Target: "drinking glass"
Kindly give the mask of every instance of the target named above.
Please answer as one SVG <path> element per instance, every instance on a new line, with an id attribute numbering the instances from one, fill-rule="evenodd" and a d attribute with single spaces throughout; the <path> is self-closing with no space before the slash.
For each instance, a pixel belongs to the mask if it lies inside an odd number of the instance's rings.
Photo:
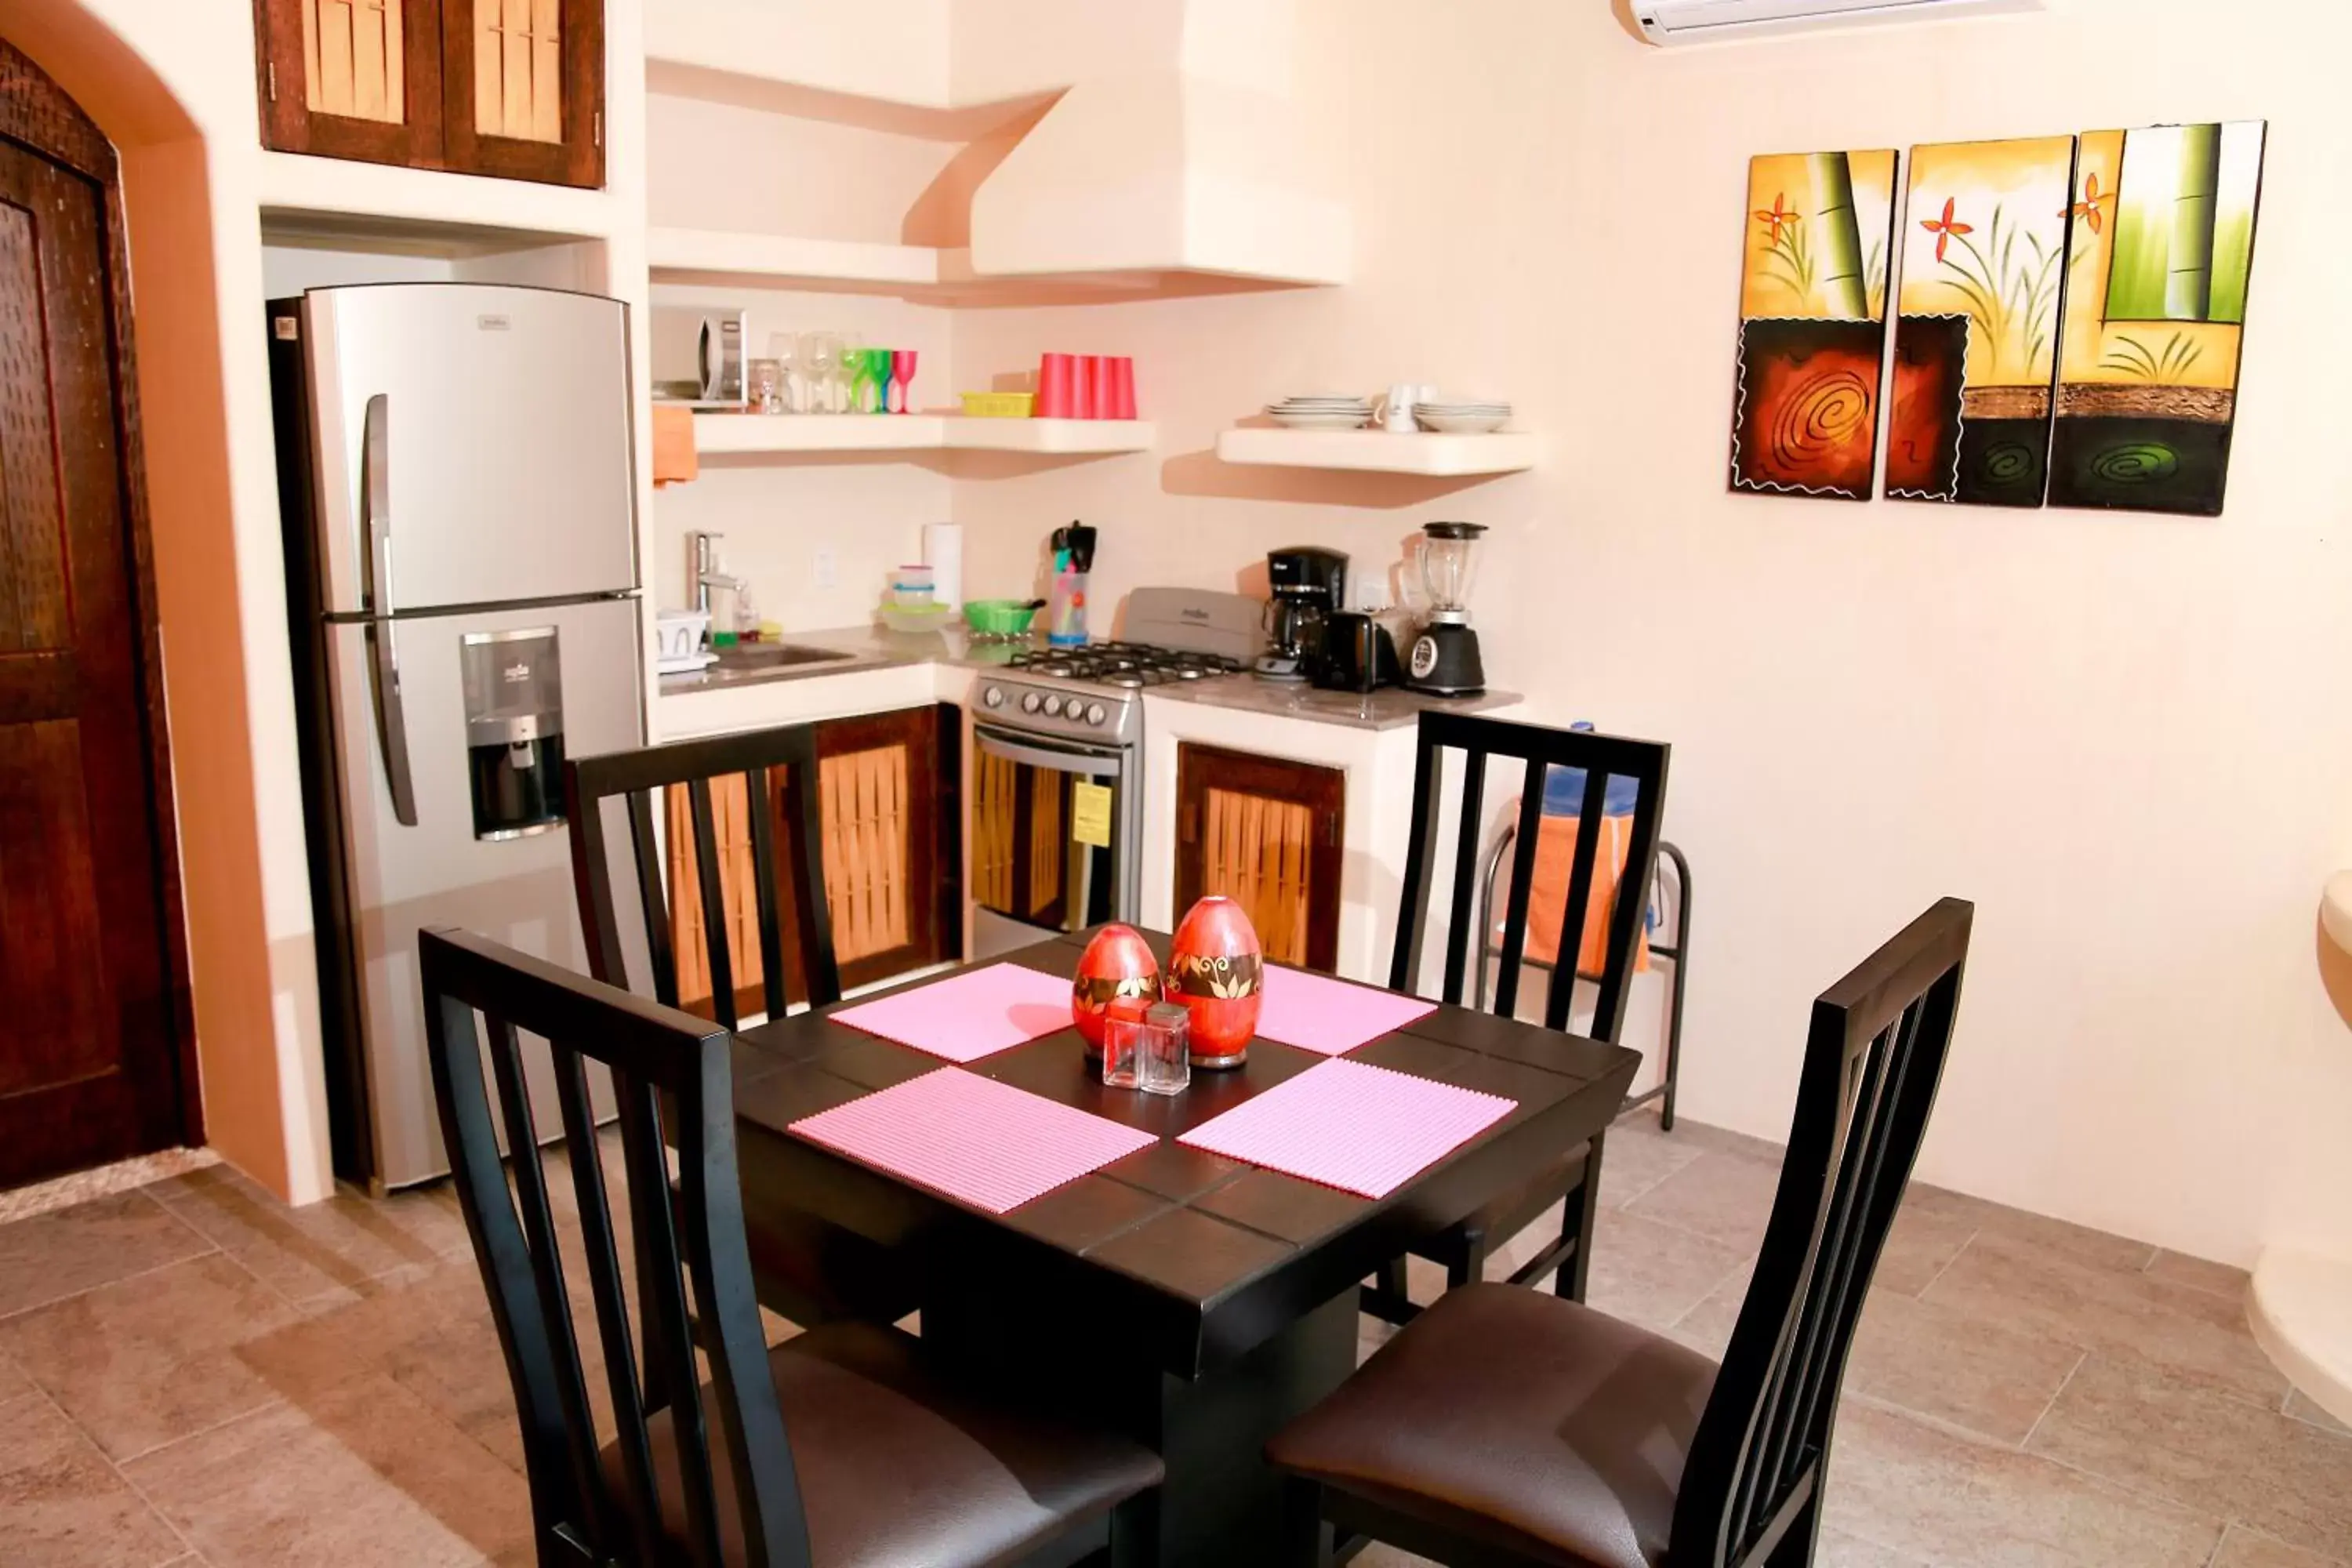
<path id="1" fill-rule="evenodd" d="M 811 331 L 802 335 L 799 357 L 808 381 L 808 412 L 825 413 L 833 411 L 835 372 L 839 362 L 841 341 L 837 334 L 822 331 Z"/>
<path id="2" fill-rule="evenodd" d="M 898 406 L 897 411 L 902 415 L 911 413 L 911 384 L 917 370 L 918 352 L 910 351 L 893 351 L 892 374 L 898 389 Z"/>
<path id="3" fill-rule="evenodd" d="M 840 334 L 835 374 L 842 393 L 835 408 L 836 412 L 853 414 L 864 412 L 863 399 L 868 370 L 866 344 L 861 335 L 851 332 Z"/>
<path id="4" fill-rule="evenodd" d="M 799 403 L 793 389 L 793 374 L 798 358 L 799 335 L 792 332 L 775 332 L 770 338 L 770 357 L 778 363 L 781 379 L 781 413 L 795 413 L 800 411 Z"/>

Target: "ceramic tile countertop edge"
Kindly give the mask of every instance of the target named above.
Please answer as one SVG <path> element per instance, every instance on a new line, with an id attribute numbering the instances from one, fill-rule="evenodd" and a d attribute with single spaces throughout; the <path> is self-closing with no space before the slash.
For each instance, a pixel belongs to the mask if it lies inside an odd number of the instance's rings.
<path id="1" fill-rule="evenodd" d="M 784 643 L 845 655 L 843 659 L 759 669 L 661 678 L 656 695 L 656 728 L 663 740 L 879 710 L 929 700 L 961 702 L 978 673 L 1003 666 L 1024 644 L 974 642 L 954 634 L 929 633 L 908 636 L 872 626 L 785 634 Z M 1491 691 L 1471 698 L 1439 698 L 1390 687 L 1371 695 L 1369 708 L 1354 694 L 1242 679 L 1162 687 L 1145 692 L 1147 701 L 1172 701 L 1375 731 L 1411 727 L 1423 710 L 1479 712 L 1514 706 L 1521 700 L 1515 693 Z"/>

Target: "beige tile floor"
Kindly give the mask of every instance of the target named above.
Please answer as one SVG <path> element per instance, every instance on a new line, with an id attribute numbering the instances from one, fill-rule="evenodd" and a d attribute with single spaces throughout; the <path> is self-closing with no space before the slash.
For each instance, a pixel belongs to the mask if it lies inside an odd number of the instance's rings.
<path id="1" fill-rule="evenodd" d="M 528 1515 L 508 1386 L 458 1215 L 446 1190 L 288 1210 L 225 1167 L 215 1166 L 0 1226 L 0 1561 L 15 1568 L 436 1568 L 529 1563 Z M 2097 1563 L 2145 1568 L 2347 1568 L 2352 1563 L 2352 1435 L 2291 1394 L 2243 1329 L 2239 1272 L 1943 1192 L 1915 1188 L 1898 1222 L 1854 1354 L 1828 1490 L 1831 1523 L 1822 1562 L 1841 1568 Z M 1669 1136 L 1638 1115 L 1611 1139 L 1591 1291 L 1593 1303 L 1716 1353 L 1728 1335 L 1769 1203 L 1777 1152 L 1768 1145 L 1685 1123 Z M 1381 1550 L 1359 1560 L 1389 1568 L 1412 1561 Z"/>

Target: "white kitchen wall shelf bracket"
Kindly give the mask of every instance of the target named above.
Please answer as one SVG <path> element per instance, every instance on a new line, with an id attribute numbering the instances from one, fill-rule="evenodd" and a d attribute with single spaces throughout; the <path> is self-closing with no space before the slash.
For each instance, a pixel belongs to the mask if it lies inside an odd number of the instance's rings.
<path id="1" fill-rule="evenodd" d="M 1517 472 L 1533 468 L 1538 459 L 1540 437 L 1528 432 L 1498 432 L 1484 434 L 1392 433 L 1377 430 L 1307 430 L 1273 427 L 1238 427 L 1219 434 L 1216 451 L 1220 460 L 1234 464 L 1398 473 L 1427 477 L 1465 477 Z"/>

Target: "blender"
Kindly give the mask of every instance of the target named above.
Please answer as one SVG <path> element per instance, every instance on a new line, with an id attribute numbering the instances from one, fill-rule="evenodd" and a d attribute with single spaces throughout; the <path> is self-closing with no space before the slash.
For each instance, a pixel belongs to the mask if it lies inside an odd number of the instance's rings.
<path id="1" fill-rule="evenodd" d="M 1459 521 L 1436 521 L 1426 524 L 1417 554 L 1423 584 L 1432 606 L 1429 621 L 1411 649 L 1406 685 L 1414 689 L 1441 696 L 1473 696 L 1484 692 L 1485 678 L 1475 633 L 1470 628 L 1466 600 L 1475 572 L 1475 549 L 1486 526 Z"/>

